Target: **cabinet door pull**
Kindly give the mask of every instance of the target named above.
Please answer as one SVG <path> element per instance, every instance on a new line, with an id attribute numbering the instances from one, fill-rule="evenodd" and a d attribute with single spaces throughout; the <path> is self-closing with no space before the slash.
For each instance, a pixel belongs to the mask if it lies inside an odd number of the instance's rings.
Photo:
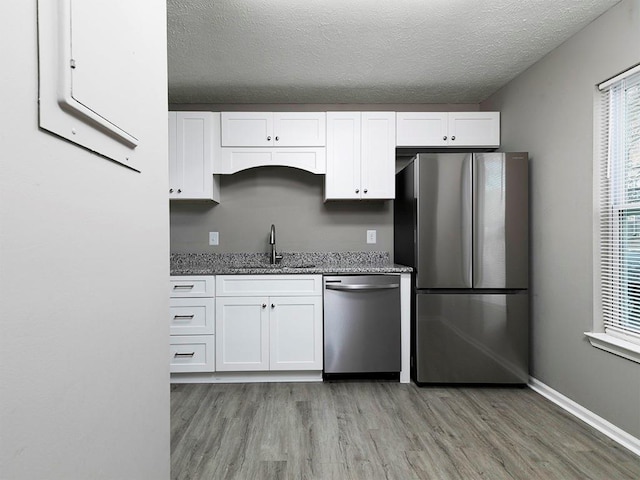
<path id="1" fill-rule="evenodd" d="M 267 305 L 266 304 L 262 304 L 262 307 L 263 309 L 266 308 Z"/>
<path id="2" fill-rule="evenodd" d="M 356 194 L 359 193 L 359 189 L 355 189 L 355 192 Z"/>
<path id="3" fill-rule="evenodd" d="M 271 308 L 275 308 L 275 304 L 272 303 L 271 306 Z"/>
<path id="4" fill-rule="evenodd" d="M 447 141 L 445 140 L 447 140 L 447 136 L 445 136 L 447 135 L 443 136 L 443 140 Z"/>
<path id="5" fill-rule="evenodd" d="M 279 137 L 277 135 L 275 138 L 275 141 L 279 141 Z"/>
<path id="6" fill-rule="evenodd" d="M 174 191 L 173 187 L 172 189 L 171 187 L 169 190 L 169 193 L 173 193 Z"/>
<path id="7" fill-rule="evenodd" d="M 455 141 L 455 138 L 457 137 L 453 136 L 451 138 L 452 141 Z"/>
<path id="8" fill-rule="evenodd" d="M 174 285 L 174 290 L 183 289 L 193 289 L 195 285 L 193 284 L 186 284 L 184 285 Z"/>
<path id="9" fill-rule="evenodd" d="M 181 357 L 193 357 L 195 354 L 195 352 L 185 353 L 176 352 L 174 355 L 174 358 Z"/>
<path id="10" fill-rule="evenodd" d="M 271 136 L 267 136 L 267 141 L 271 141 Z"/>
<path id="11" fill-rule="evenodd" d="M 367 194 L 368 193 L 368 189 L 364 189 L 364 193 Z"/>
<path id="12" fill-rule="evenodd" d="M 177 320 L 189 320 L 194 318 L 194 314 L 190 314 L 192 315 L 174 315 L 174 319 Z"/>

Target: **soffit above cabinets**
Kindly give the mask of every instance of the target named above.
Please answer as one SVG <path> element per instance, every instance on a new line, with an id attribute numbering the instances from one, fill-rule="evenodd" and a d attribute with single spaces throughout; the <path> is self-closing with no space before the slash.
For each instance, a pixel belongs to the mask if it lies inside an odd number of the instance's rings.
<path id="1" fill-rule="evenodd" d="M 471 0 L 398 0 L 382 2 L 367 0 L 215 0 L 168 0 L 168 49 L 169 101 L 174 104 L 341 103 L 364 104 L 479 103 L 619 1 L 615 0 L 531 0 L 527 1 L 497 0 L 486 2 Z"/>

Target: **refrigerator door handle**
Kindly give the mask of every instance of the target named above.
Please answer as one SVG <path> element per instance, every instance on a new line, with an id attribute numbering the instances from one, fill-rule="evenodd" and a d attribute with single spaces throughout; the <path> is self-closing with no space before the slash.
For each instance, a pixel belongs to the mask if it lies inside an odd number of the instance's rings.
<path id="1" fill-rule="evenodd" d="M 464 160 L 462 172 L 462 187 L 461 191 L 462 199 L 462 213 L 461 217 L 462 225 L 462 263 L 464 270 L 463 274 L 465 286 L 472 289 L 473 283 L 473 212 L 474 207 L 473 202 L 473 154 L 468 154 Z"/>

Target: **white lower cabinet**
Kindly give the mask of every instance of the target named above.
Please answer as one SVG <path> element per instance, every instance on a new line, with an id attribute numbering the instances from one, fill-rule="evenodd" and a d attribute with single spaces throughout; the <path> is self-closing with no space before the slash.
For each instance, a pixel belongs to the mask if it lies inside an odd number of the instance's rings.
<path id="1" fill-rule="evenodd" d="M 218 371 L 264 371 L 269 370 L 269 319 L 267 307 L 268 297 L 223 297 L 218 299 L 216 310 L 217 351 L 216 360 Z"/>
<path id="2" fill-rule="evenodd" d="M 170 369 L 170 373 L 214 372 L 214 335 L 181 335 L 170 337 L 170 349 L 169 353 Z"/>
<path id="3" fill-rule="evenodd" d="M 269 336 L 270 370 L 322 370 L 323 364 L 322 297 L 271 297 L 269 305 Z"/>
<path id="4" fill-rule="evenodd" d="M 170 373 L 188 373 L 215 372 L 215 346 L 214 335 L 215 321 L 214 276 L 181 276 L 171 278 L 170 283 L 169 315 L 170 335 Z"/>
<path id="5" fill-rule="evenodd" d="M 220 292 L 216 300 L 216 371 L 224 372 L 261 371 L 318 371 L 323 369 L 322 313 L 322 281 L 320 275 L 269 275 L 265 276 L 217 276 L 216 289 Z M 224 296 L 226 292 L 234 292 L 229 296 Z"/>

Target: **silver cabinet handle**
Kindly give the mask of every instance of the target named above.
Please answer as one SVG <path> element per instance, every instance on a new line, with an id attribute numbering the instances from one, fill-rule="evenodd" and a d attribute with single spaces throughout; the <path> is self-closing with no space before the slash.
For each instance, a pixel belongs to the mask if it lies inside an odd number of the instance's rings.
<path id="1" fill-rule="evenodd" d="M 266 304 L 262 304 L 262 307 L 263 309 L 266 308 L 267 305 Z"/>
<path id="2" fill-rule="evenodd" d="M 364 189 L 364 193 L 367 194 L 368 193 L 368 189 Z"/>
<path id="3" fill-rule="evenodd" d="M 445 136 L 447 135 L 443 136 L 443 140 L 447 140 L 447 136 Z"/>
<path id="4" fill-rule="evenodd" d="M 267 136 L 267 141 L 271 141 L 271 136 Z"/>
<path id="5" fill-rule="evenodd" d="M 178 188 L 177 193 L 181 193 L 182 191 L 183 190 L 179 189 Z"/>
<path id="6" fill-rule="evenodd" d="M 195 352 L 185 353 L 176 352 L 174 355 L 174 358 L 181 357 L 193 357 L 195 354 Z"/>
<path id="7" fill-rule="evenodd" d="M 359 189 L 357 189 L 356 188 L 355 193 L 359 193 Z"/>
<path id="8" fill-rule="evenodd" d="M 193 314 L 189 315 L 174 315 L 173 319 L 174 318 L 176 320 L 188 320 L 193 319 L 195 315 Z"/>
<path id="9" fill-rule="evenodd" d="M 174 191 L 173 187 L 172 189 L 171 187 L 169 190 L 169 193 L 173 193 Z"/>
<path id="10" fill-rule="evenodd" d="M 271 306 L 272 309 L 275 308 L 275 304 L 272 303 Z"/>
<path id="11" fill-rule="evenodd" d="M 329 290 L 369 290 L 388 289 L 392 289 L 399 288 L 399 284 L 383 284 L 379 285 L 371 284 L 363 284 L 341 285 L 328 284 L 324 287 Z"/>
<path id="12" fill-rule="evenodd" d="M 452 141 L 455 141 L 455 138 L 457 137 L 453 136 L 451 138 Z"/>
<path id="13" fill-rule="evenodd" d="M 186 284 L 184 285 L 174 285 L 174 290 L 181 289 L 193 289 L 195 285 L 193 284 Z"/>
<path id="14" fill-rule="evenodd" d="M 275 141 L 279 141 L 279 137 L 277 135 L 275 138 Z"/>

